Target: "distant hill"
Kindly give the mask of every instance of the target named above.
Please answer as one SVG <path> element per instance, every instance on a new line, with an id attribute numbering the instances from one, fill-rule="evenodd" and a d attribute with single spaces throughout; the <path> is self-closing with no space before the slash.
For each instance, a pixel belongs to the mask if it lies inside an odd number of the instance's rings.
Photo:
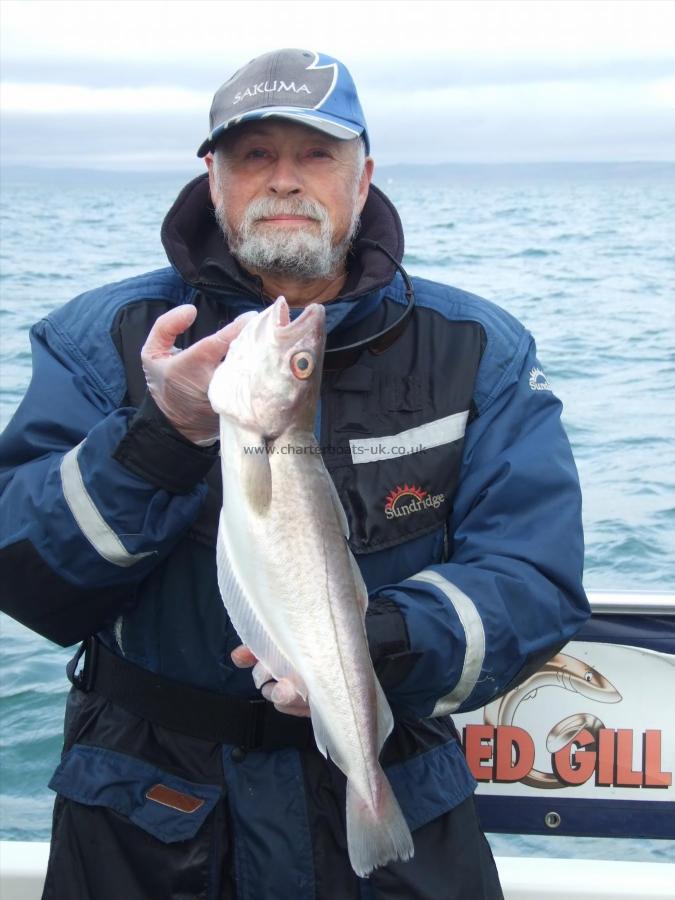
<path id="1" fill-rule="evenodd" d="M 675 178 L 675 162 L 637 162 L 583 162 L 481 163 L 397 164 L 376 166 L 374 182 L 384 188 L 395 181 L 429 183 L 478 183 L 544 180 L 614 180 L 644 178 L 652 179 Z M 194 167 L 183 169 L 78 168 L 74 167 L 0 166 L 0 185 L 19 182 L 49 183 L 63 185 L 117 184 L 129 186 L 151 183 L 175 183 L 180 186 L 205 171 L 196 161 Z"/>

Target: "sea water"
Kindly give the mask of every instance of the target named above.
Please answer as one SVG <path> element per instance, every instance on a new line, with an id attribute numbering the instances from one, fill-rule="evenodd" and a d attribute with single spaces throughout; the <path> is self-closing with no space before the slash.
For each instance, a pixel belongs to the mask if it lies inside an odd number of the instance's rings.
<path id="1" fill-rule="evenodd" d="M 406 237 L 405 265 L 412 273 L 448 283 L 491 299 L 520 319 L 535 335 L 544 374 L 564 404 L 563 420 L 574 450 L 582 484 L 587 552 L 585 582 L 587 589 L 675 590 L 675 164 L 558 165 L 405 167 L 382 168 L 375 180 L 400 210 Z M 30 379 L 29 327 L 38 319 L 82 291 L 167 264 L 158 234 L 163 216 L 189 174 L 5 170 L 2 176 L 0 350 L 0 427 L 5 427 Z M 63 711 L 67 688 L 63 667 L 72 652 L 54 646 L 5 617 L 0 617 L 0 838 L 23 840 L 48 840 L 53 796 L 45 786 L 59 758 Z M 490 835 L 497 854 L 675 859 L 671 842 Z"/>

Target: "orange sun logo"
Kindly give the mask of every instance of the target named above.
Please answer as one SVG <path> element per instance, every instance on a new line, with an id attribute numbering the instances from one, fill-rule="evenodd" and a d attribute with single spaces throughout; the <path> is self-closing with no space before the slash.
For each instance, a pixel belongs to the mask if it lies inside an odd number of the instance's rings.
<path id="1" fill-rule="evenodd" d="M 403 487 L 399 486 L 391 490 L 386 499 L 385 509 L 393 509 L 397 501 L 402 497 L 409 497 L 417 499 L 421 501 L 426 497 L 428 492 L 417 486 L 411 486 L 406 483 Z"/>

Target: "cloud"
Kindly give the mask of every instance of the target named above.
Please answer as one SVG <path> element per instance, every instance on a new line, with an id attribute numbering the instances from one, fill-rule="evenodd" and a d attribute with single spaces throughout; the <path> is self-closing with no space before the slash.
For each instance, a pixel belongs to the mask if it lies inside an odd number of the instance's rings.
<path id="1" fill-rule="evenodd" d="M 211 99 L 209 94 L 183 88 L 164 86 L 100 88 L 68 84 L 7 82 L 3 84 L 1 98 L 2 110 L 6 113 L 40 113 L 48 115 L 67 113 L 94 113 L 98 112 L 119 113 L 150 112 L 178 113 L 193 110 L 208 110 Z"/>
<path id="2" fill-rule="evenodd" d="M 481 59 L 650 59 L 672 54 L 672 35 L 675 30 L 675 7 L 658 0 L 586 0 L 574 3 L 563 0 L 416 0 L 387 0 L 324 0 L 314 3 L 291 0 L 231 0 L 227 2 L 164 0 L 57 0 L 3 0 L 2 55 L 4 59 L 57 60 L 88 60 L 97 65 L 108 61 L 157 61 L 185 66 L 210 60 L 226 69 L 270 48 L 302 45 L 342 56 L 349 63 L 364 59 L 405 61 L 410 58 Z"/>
<path id="3" fill-rule="evenodd" d="M 253 55 L 275 45 L 319 46 L 345 59 L 356 80 L 378 157 L 385 161 L 441 161 L 563 159 L 673 159 L 675 106 L 674 4 L 619 2 L 441 2 L 323 2 L 178 2 L 22 2 L 3 2 L 2 111 L 2 159 L 5 164 L 28 158 L 37 165 L 192 165 L 193 149 L 205 136 L 212 93 L 235 69 Z M 49 135 L 49 154 L 29 136 Z"/>
<path id="4" fill-rule="evenodd" d="M 12 114 L 5 117 L 2 133 L 2 161 L 5 166 L 28 165 L 44 168 L 70 167 L 150 170 L 154 168 L 184 170 L 203 169 L 203 163 L 196 158 L 196 150 L 208 131 L 204 115 L 185 112 L 168 115 L 156 113 L 120 113 L 113 115 L 98 113 L 84 115 L 80 112 L 49 116 L 31 113 Z"/>
<path id="5" fill-rule="evenodd" d="M 499 98 L 471 103 L 470 97 L 452 107 L 437 107 L 432 115 L 427 107 L 410 105 L 392 108 L 374 103 L 368 106 L 369 131 L 377 165 L 399 163 L 551 161 L 589 161 L 673 160 L 675 144 L 675 118 L 670 110 L 634 110 L 629 114 L 619 108 L 578 112 L 571 98 L 539 107 L 499 108 Z M 47 116 L 38 112 L 5 115 L 2 133 L 2 162 L 7 165 L 117 169 L 201 171 L 202 164 L 194 156 L 208 129 L 205 109 L 171 112 L 95 113 L 72 112 Z"/>
<path id="6" fill-rule="evenodd" d="M 392 91 L 447 88 L 460 86 L 505 85 L 570 81 L 597 81 L 643 83 L 664 78 L 675 77 L 675 56 L 652 59 L 616 59 L 612 60 L 535 58 L 515 60 L 477 57 L 456 60 L 449 54 L 433 56 L 419 54 L 419 48 L 412 48 L 404 58 L 375 59 L 360 57 L 351 63 L 351 69 L 360 91 L 384 87 Z M 80 60 L 6 60 L 2 67 L 2 79 L 5 84 L 53 84 L 94 88 L 124 88 L 171 87 L 212 94 L 237 66 L 239 61 L 217 65 L 203 58 L 187 63 L 182 59 L 171 65 L 154 61 L 101 61 L 96 64 Z"/>

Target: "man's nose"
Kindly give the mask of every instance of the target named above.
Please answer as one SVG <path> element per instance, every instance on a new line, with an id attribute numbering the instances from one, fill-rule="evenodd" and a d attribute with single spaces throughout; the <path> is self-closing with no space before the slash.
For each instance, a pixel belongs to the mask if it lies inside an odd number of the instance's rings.
<path id="1" fill-rule="evenodd" d="M 298 194 L 302 192 L 302 184 L 300 174 L 294 161 L 287 158 L 280 157 L 276 162 L 268 183 L 268 189 L 270 193 L 276 196 L 284 197 Z"/>

